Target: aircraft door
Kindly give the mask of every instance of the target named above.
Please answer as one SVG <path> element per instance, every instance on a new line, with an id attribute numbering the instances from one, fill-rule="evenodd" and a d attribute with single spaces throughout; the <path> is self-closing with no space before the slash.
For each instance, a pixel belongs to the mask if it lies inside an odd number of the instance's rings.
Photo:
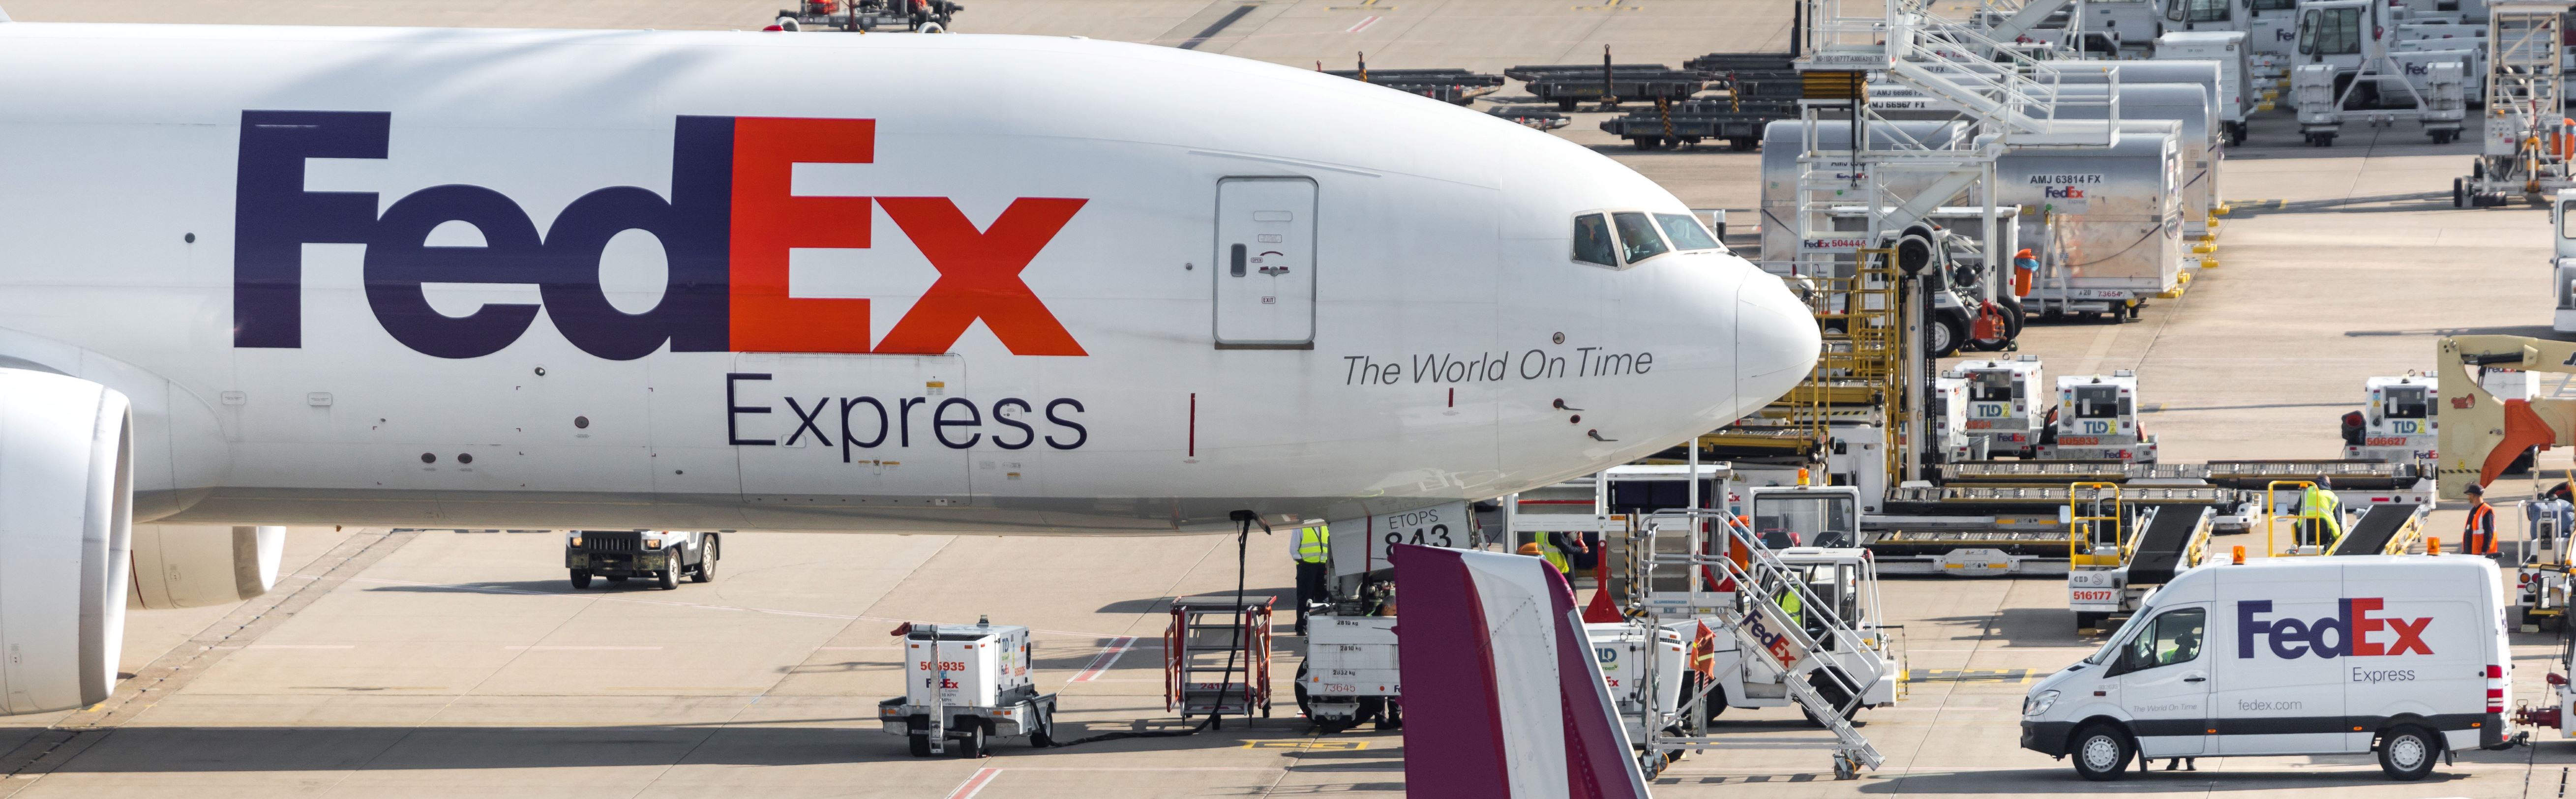
<path id="1" fill-rule="evenodd" d="M 1316 183 L 1306 177 L 1228 177 L 1218 181 L 1216 248 L 1214 259 L 1215 341 L 1218 348 L 1269 349 L 1312 349 L 1314 328 Z"/>

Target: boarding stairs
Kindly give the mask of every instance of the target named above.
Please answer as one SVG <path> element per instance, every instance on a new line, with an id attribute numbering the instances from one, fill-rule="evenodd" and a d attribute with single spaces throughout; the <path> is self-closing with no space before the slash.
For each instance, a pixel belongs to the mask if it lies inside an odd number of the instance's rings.
<path id="1" fill-rule="evenodd" d="M 1732 635 L 1746 658 L 1769 656 L 1786 694 L 1831 735 L 1831 739 L 1808 736 L 1720 736 L 1667 734 L 1666 725 L 1648 724 L 1644 746 L 1653 751 L 1716 749 L 1830 749 L 1837 779 L 1855 778 L 1860 768 L 1878 769 L 1885 758 L 1849 720 L 1879 681 L 1902 679 L 1883 654 L 1891 645 L 1883 635 L 1868 635 L 1840 619 L 1831 603 L 1810 589 L 1801 570 L 1783 563 L 1745 522 L 1726 511 L 1660 511 L 1644 519 L 1631 535 L 1628 550 L 1633 605 L 1654 624 L 1698 618 L 1721 635 Z M 1682 719 L 1704 714 L 1703 705 L 1710 699 L 1704 686 L 1698 696 L 1686 697 L 1676 712 Z M 1798 599 L 1800 624 L 1781 604 L 1789 596 Z M 1658 685 L 1654 659 L 1647 659 L 1646 685 Z M 1864 649 L 1860 657 L 1833 657 L 1856 643 Z M 1742 565 L 1728 553 L 1745 553 Z"/>

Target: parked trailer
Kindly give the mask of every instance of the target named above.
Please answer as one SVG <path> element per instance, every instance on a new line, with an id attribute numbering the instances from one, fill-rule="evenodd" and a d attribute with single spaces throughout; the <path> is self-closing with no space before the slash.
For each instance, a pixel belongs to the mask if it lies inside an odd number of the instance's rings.
<path id="1" fill-rule="evenodd" d="M 1525 81 L 1531 94 L 1541 100 L 1555 103 L 1560 110 L 1572 110 L 1582 100 L 1599 100 L 1611 105 L 1626 100 L 1683 100 L 1707 88 L 1712 80 L 1709 74 L 1694 70 L 1677 70 L 1659 65 L 1612 65 L 1606 69 L 1600 65 L 1542 65 L 1514 67 L 1505 71 L 1506 76 Z"/>
<path id="2" fill-rule="evenodd" d="M 955 14 L 965 7 L 949 0 L 860 0 L 845 3 L 838 0 L 805 0 L 799 8 L 780 10 L 770 29 L 783 31 L 832 32 L 870 32 L 896 30 L 935 33 L 948 31 Z"/>
<path id="3" fill-rule="evenodd" d="M 1675 102 L 1632 112 L 1624 116 L 1603 120 L 1599 125 L 1601 130 L 1628 140 L 1639 150 L 1695 145 L 1704 140 L 1725 140 L 1733 151 L 1753 150 L 1768 123 L 1797 116 L 1794 102 L 1719 99 Z"/>
<path id="4" fill-rule="evenodd" d="M 2219 115 L 2226 146 L 2242 145 L 2247 135 L 2247 116 L 2255 110 L 2269 110 L 2270 104 L 2252 83 L 2253 68 L 2246 34 L 2241 31 L 2175 31 L 2158 38 L 2156 60 L 2189 61 L 2210 61 L 2218 64 L 2219 72 L 2214 108 Z M 2128 90 L 2127 79 L 2134 76 L 2124 76 L 2122 91 Z"/>
<path id="5" fill-rule="evenodd" d="M 1504 76 L 1469 71 L 1464 69 L 1438 68 L 1434 69 L 1332 70 L 1326 74 L 1355 79 L 1363 79 L 1368 83 L 1460 105 L 1470 105 L 1475 98 L 1493 93 L 1506 83 Z"/>

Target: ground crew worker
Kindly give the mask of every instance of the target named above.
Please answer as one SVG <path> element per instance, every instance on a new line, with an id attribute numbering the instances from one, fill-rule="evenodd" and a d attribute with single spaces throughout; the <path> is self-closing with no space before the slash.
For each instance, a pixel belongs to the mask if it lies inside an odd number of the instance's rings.
<path id="1" fill-rule="evenodd" d="M 1294 551 L 1298 599 L 1296 611 L 1296 634 L 1306 634 L 1309 605 L 1330 601 L 1326 585 L 1329 576 L 1330 542 L 1329 525 L 1318 525 L 1300 528 L 1295 540 L 1296 546 Z"/>
<path id="2" fill-rule="evenodd" d="M 1571 585 L 1570 564 L 1565 552 L 1568 546 L 1560 533 L 1539 533 L 1534 544 L 1538 549 L 1537 554 L 1548 562 L 1562 575 L 1568 576 Z"/>
<path id="3" fill-rule="evenodd" d="M 1803 605 L 1794 587 L 1784 584 L 1775 598 L 1775 603 L 1782 610 L 1791 626 L 1803 629 L 1805 627 L 1803 617 Z"/>
<path id="4" fill-rule="evenodd" d="M 2322 551 L 2330 549 L 2344 534 L 2339 509 L 2339 498 L 2334 492 L 2311 485 L 2303 492 L 2300 514 L 2300 535 L 2303 545 L 2320 546 Z"/>
<path id="5" fill-rule="evenodd" d="M 2471 483 L 2465 490 L 2473 502 L 2464 526 L 2463 539 L 2468 554 L 2494 557 L 2497 553 L 2495 525 L 2491 506 L 2483 499 L 2483 487 Z"/>

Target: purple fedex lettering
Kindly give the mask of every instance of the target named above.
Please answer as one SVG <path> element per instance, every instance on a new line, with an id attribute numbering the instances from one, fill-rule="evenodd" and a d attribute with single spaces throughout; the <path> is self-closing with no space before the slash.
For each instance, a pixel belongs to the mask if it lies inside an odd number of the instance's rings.
<path id="1" fill-rule="evenodd" d="M 2247 600 L 2238 602 L 2238 659 L 2255 657 L 2255 638 L 2261 635 L 2272 654 L 2283 659 L 2296 659 L 2312 653 L 2323 659 L 2403 655 L 2409 652 L 2433 654 L 2420 637 L 2432 617 L 2411 619 L 2375 618 L 2370 615 L 2384 606 L 2383 598 L 2338 599 L 2338 614 L 2305 622 L 2294 618 L 2266 621 L 2256 618 L 2272 612 L 2273 604 L 2271 600 Z M 2368 640 L 2373 632 L 2395 631 L 2395 642 L 2382 643 Z M 2325 633 L 2334 632 L 2330 641 Z"/>
<path id="2" fill-rule="evenodd" d="M 367 244 L 364 266 L 367 301 L 389 335 L 417 352 L 450 359 L 489 355 L 517 340 L 535 319 L 538 304 L 491 304 L 461 318 L 432 310 L 422 292 L 424 283 L 535 284 L 558 331 L 583 351 L 616 361 L 640 358 L 668 344 L 674 352 L 728 350 L 732 118 L 681 116 L 674 126 L 671 198 L 633 186 L 608 187 L 580 196 L 558 214 L 542 239 L 524 209 L 497 191 L 466 185 L 433 186 L 398 199 L 378 219 L 376 193 L 305 191 L 307 158 L 387 159 L 390 113 L 244 110 L 239 143 L 235 235 L 235 347 L 294 348 L 301 347 L 301 245 L 311 243 Z M 641 230 L 656 237 L 666 256 L 668 281 L 659 306 L 631 315 L 611 305 L 599 283 L 600 256 L 608 240 L 626 230 Z M 428 246 L 427 233 L 450 220 L 474 225 L 486 243 L 479 247 Z"/>

